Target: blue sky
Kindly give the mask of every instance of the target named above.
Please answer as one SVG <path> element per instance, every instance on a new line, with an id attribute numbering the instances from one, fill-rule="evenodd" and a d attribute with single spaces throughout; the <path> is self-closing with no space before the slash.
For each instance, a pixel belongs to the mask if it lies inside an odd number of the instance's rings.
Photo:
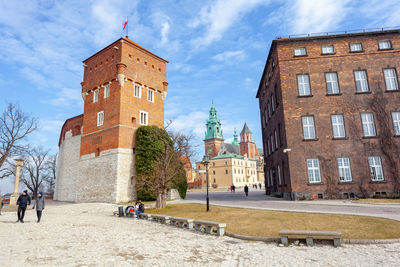
<path id="1" fill-rule="evenodd" d="M 258 147 L 262 147 L 258 103 L 255 96 L 271 42 L 275 37 L 283 35 L 369 28 L 400 25 L 399 1 L 387 0 L 352 1 L 346 0 L 290 0 L 284 1 L 254 0 L 179 1 L 165 0 L 130 1 L 126 0 L 75 1 L 27 0 L 12 1 L 0 0 L 0 111 L 4 110 L 6 102 L 18 102 L 23 110 L 32 114 L 40 119 L 41 129 L 30 138 L 29 142 L 46 147 L 56 154 L 60 129 L 65 119 L 83 113 L 83 104 L 80 93 L 83 70 L 81 61 L 123 35 L 122 29 L 125 18 L 129 15 L 129 38 L 170 62 L 167 67 L 168 93 L 165 109 L 165 118 L 173 121 L 171 129 L 195 134 L 197 146 L 202 144 L 208 112 L 213 99 L 221 120 L 225 138 L 231 140 L 235 126 L 240 132 L 245 120 L 253 132 Z M 204 152 L 200 145 L 198 160 Z"/>

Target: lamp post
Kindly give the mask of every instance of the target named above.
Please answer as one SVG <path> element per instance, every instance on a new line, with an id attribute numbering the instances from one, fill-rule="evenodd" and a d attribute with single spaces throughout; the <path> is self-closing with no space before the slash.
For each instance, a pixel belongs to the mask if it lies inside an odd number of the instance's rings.
<path id="1" fill-rule="evenodd" d="M 206 210 L 208 213 L 209 209 L 209 173 L 208 175 L 209 166 L 208 168 L 209 162 L 209 156 L 207 153 L 204 157 L 204 161 L 206 168 L 206 184 L 207 188 L 206 193 L 207 191 L 206 195 L 207 193 L 206 200 Z"/>

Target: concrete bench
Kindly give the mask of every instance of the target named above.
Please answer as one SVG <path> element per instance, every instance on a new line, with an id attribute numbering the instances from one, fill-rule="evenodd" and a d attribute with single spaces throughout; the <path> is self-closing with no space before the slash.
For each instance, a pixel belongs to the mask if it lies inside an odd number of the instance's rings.
<path id="1" fill-rule="evenodd" d="M 193 229 L 193 224 L 194 220 L 192 219 L 183 218 L 179 217 L 169 217 L 171 225 L 172 225 L 180 227 L 184 227 L 186 224 L 186 228 L 191 229 Z"/>
<path id="2" fill-rule="evenodd" d="M 151 214 L 145 213 L 140 213 L 138 217 L 142 219 L 144 219 L 151 220 L 152 216 Z"/>
<path id="3" fill-rule="evenodd" d="M 213 228 L 216 228 L 217 235 L 219 236 L 223 236 L 224 234 L 224 230 L 227 224 L 223 223 L 209 221 L 199 220 L 194 220 L 195 230 L 197 231 L 201 231 L 203 227 L 205 228 L 205 232 L 209 234 L 211 234 L 213 230 Z"/>
<path id="4" fill-rule="evenodd" d="M 151 217 L 153 221 L 158 221 L 156 222 L 168 224 L 170 221 L 169 216 L 157 214 L 152 214 Z"/>
<path id="5" fill-rule="evenodd" d="M 313 239 L 326 240 L 333 240 L 333 243 L 335 247 L 337 247 L 341 245 L 340 238 L 341 240 L 341 232 L 335 231 L 317 231 L 297 230 L 282 230 L 278 232 L 281 239 L 281 243 L 286 246 L 288 246 L 288 244 L 289 238 L 294 239 L 292 238 L 306 239 L 307 246 L 313 246 Z"/>

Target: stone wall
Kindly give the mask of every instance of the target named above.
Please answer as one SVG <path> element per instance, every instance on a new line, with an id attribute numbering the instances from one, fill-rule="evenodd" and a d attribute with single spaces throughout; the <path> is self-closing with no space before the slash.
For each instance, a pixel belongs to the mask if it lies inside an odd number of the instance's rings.
<path id="1" fill-rule="evenodd" d="M 71 131 L 66 133 L 65 139 L 60 147 L 57 166 L 57 175 L 54 199 L 60 201 L 83 202 L 105 202 L 114 203 L 131 201 L 136 198 L 134 183 L 134 155 L 132 149 L 114 149 L 103 151 L 97 156 L 93 153 L 80 157 L 80 145 L 81 135 L 72 137 Z"/>

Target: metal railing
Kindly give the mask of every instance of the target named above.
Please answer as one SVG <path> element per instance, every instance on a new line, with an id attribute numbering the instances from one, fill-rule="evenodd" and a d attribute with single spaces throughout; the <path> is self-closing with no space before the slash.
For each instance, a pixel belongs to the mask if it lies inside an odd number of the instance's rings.
<path id="1" fill-rule="evenodd" d="M 381 32 L 391 30 L 400 30 L 400 26 L 393 26 L 389 27 L 376 28 L 360 29 L 343 31 L 323 32 L 318 33 L 300 34 L 286 35 L 282 36 L 278 36 L 275 38 L 279 40 L 284 39 L 292 39 L 299 38 L 314 37 L 329 36 L 343 34 L 365 33 L 372 32 Z"/>

